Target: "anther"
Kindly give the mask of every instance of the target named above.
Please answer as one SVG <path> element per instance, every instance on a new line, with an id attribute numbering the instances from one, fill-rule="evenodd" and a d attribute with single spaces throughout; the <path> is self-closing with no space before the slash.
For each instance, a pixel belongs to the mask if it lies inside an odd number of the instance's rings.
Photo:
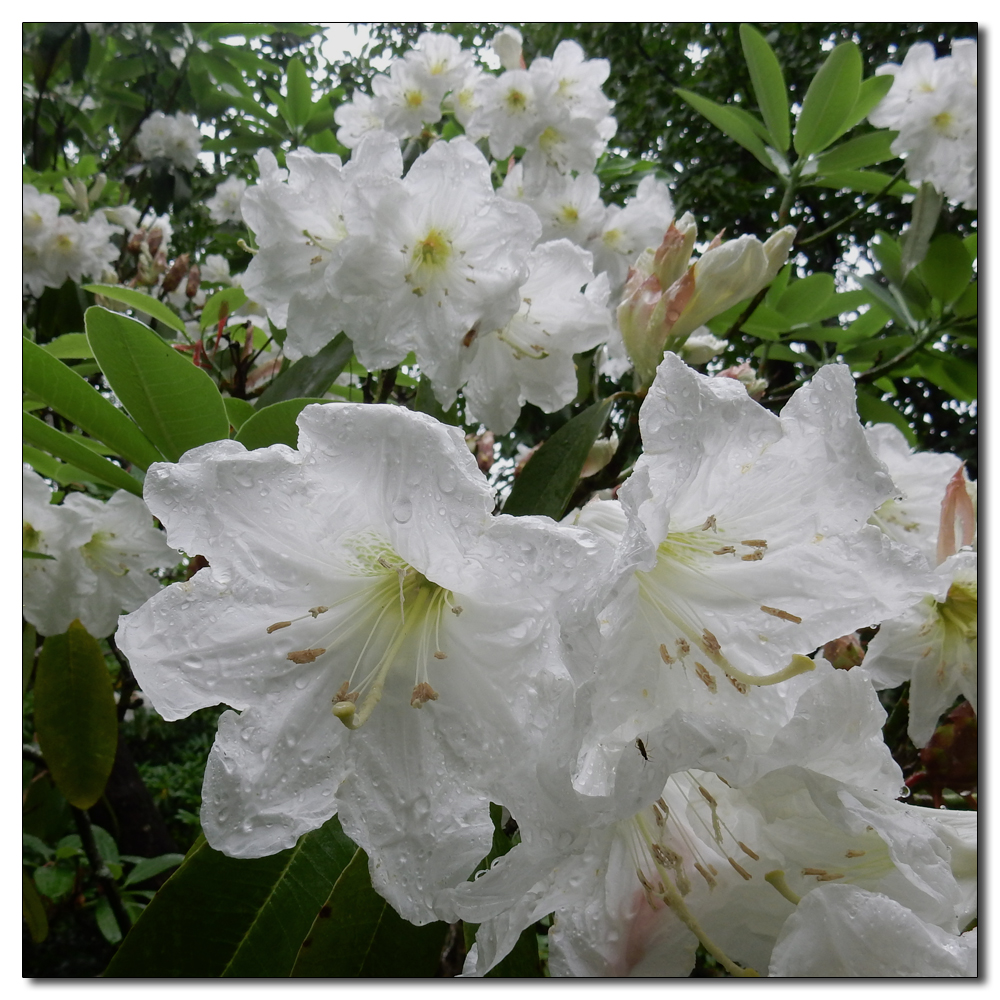
<path id="1" fill-rule="evenodd" d="M 326 648 L 314 648 L 294 651 L 287 654 L 287 659 L 297 664 L 305 664 L 314 662 L 318 657 L 326 652 Z"/>
<path id="2" fill-rule="evenodd" d="M 710 888 L 714 888 L 717 883 L 711 874 L 699 863 L 695 861 L 694 867 L 699 874 L 701 874 L 708 884 Z"/>
<path id="3" fill-rule="evenodd" d="M 734 688 L 742 694 L 747 695 L 749 690 L 747 685 L 727 674 L 727 678 Z"/>
<path id="4" fill-rule="evenodd" d="M 746 540 L 742 540 L 740 544 L 745 546 L 759 548 L 767 548 L 768 542 L 762 539 L 750 539 Z"/>
<path id="5" fill-rule="evenodd" d="M 829 873 L 817 877 L 817 882 L 823 882 L 836 880 L 844 877 L 842 873 Z"/>
<path id="6" fill-rule="evenodd" d="M 825 869 L 809 868 L 802 868 L 802 875 L 806 875 L 821 876 L 828 874 Z"/>
<path id="7" fill-rule="evenodd" d="M 266 632 L 270 634 L 277 630 L 291 626 L 292 622 L 290 621 L 282 621 L 273 624 L 267 627 Z"/>
<path id="8" fill-rule="evenodd" d="M 717 802 L 708 790 L 703 786 L 699 784 L 698 789 L 703 798 L 714 808 L 717 807 Z"/>
<path id="9" fill-rule="evenodd" d="M 802 618 L 787 612 L 780 609 L 764 606 L 760 606 L 760 610 L 765 613 L 783 620 L 790 621 L 794 623 L 801 623 Z"/>
<path id="10" fill-rule="evenodd" d="M 710 862 L 707 866 L 709 870 L 714 876 L 718 876 L 718 870 Z"/>
<path id="11" fill-rule="evenodd" d="M 713 554 L 718 555 L 735 554 L 735 548 L 732 546 L 724 546 L 716 550 L 713 550 Z"/>
<path id="12" fill-rule="evenodd" d="M 690 646 L 686 639 L 680 638 L 675 642 L 682 657 L 690 652 Z"/>
<path id="13" fill-rule="evenodd" d="M 667 649 L 666 645 L 661 643 L 659 647 L 660 656 L 667 665 L 673 664 L 675 658 L 671 656 Z"/>
<path id="14" fill-rule="evenodd" d="M 349 692 L 349 682 L 345 680 L 338 690 L 333 699 L 334 704 L 345 701 L 356 703 L 359 695 L 358 691 Z"/>
<path id="15" fill-rule="evenodd" d="M 845 857 L 850 858 L 860 857 L 865 855 L 867 851 L 860 851 L 851 849 L 846 852 Z"/>
<path id="16" fill-rule="evenodd" d="M 715 656 L 721 651 L 721 647 L 717 639 L 713 633 L 704 628 L 702 636 L 706 650 L 711 656 Z"/>
<path id="17" fill-rule="evenodd" d="M 427 682 L 421 682 L 415 686 L 411 695 L 410 704 L 412 707 L 421 708 L 429 701 L 436 701 L 439 696 Z"/>
<path id="18" fill-rule="evenodd" d="M 759 561 L 763 559 L 763 550 L 758 549 L 751 553 L 741 556 L 741 561 Z"/>
<path id="19" fill-rule="evenodd" d="M 452 613 L 457 616 L 461 615 L 464 609 L 462 606 L 456 605 L 451 608 Z"/>
<path id="20" fill-rule="evenodd" d="M 315 618 L 329 610 L 328 606 L 318 606 L 309 609 L 309 614 L 311 614 L 313 618 Z"/>
<path id="21" fill-rule="evenodd" d="M 662 796 L 655 802 L 660 808 L 665 818 L 669 817 L 669 809 Z"/>
<path id="22" fill-rule="evenodd" d="M 434 652 L 433 657 L 439 660 L 447 659 L 447 654 L 439 650 Z"/>
<path id="23" fill-rule="evenodd" d="M 732 857 L 728 857 L 727 859 L 735 870 L 746 880 L 752 880 L 752 876 L 737 862 Z"/>
<path id="24" fill-rule="evenodd" d="M 661 829 L 665 824 L 665 819 L 655 803 L 652 806 L 655 821 L 657 826 Z"/>
<path id="25" fill-rule="evenodd" d="M 713 694 L 717 692 L 717 684 L 714 677 L 710 673 L 701 663 L 695 662 L 695 672 L 699 678 Z"/>
<path id="26" fill-rule="evenodd" d="M 710 529 L 717 530 L 716 525 L 716 515 L 709 515 L 704 523 L 699 530 L 705 531 Z"/>
<path id="27" fill-rule="evenodd" d="M 741 850 L 755 861 L 759 860 L 759 855 L 757 854 L 743 843 L 742 841 L 736 841 Z"/>

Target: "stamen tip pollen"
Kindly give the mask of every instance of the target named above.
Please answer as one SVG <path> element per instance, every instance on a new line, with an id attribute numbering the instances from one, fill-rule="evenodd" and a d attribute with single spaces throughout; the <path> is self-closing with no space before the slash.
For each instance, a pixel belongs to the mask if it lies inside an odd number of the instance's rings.
<path id="1" fill-rule="evenodd" d="M 270 634 L 277 630 L 291 626 L 292 622 L 290 621 L 280 621 L 271 625 L 266 628 L 266 632 Z"/>

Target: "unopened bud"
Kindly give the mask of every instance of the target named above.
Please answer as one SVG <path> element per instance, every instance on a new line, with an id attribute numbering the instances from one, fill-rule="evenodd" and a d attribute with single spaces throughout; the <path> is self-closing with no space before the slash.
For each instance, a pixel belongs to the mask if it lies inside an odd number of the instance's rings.
<path id="1" fill-rule="evenodd" d="M 522 51 L 523 37 L 517 29 L 507 26 L 497 33 L 491 41 L 491 45 L 505 70 L 515 70 L 525 68 Z"/>
<path id="2" fill-rule="evenodd" d="M 196 264 L 191 266 L 188 275 L 185 291 L 186 297 L 190 299 L 194 298 L 198 291 L 200 284 L 201 275 L 199 266 Z"/>
<path id="3" fill-rule="evenodd" d="M 88 192 L 88 196 L 91 202 L 97 201 L 103 191 L 107 181 L 107 176 L 103 173 L 99 173 L 95 179 L 91 187 Z"/>
<path id="4" fill-rule="evenodd" d="M 127 244 L 127 248 L 128 252 L 134 255 L 138 255 L 147 238 L 147 234 L 145 228 L 138 228 L 132 234 Z"/>
<path id="5" fill-rule="evenodd" d="M 610 437 L 599 439 L 594 443 L 580 472 L 580 478 L 583 479 L 593 475 L 605 467 L 617 451 L 619 442 L 617 434 L 613 431 Z"/>
<path id="6" fill-rule="evenodd" d="M 652 252 L 652 260 L 649 265 L 649 272 L 657 275 L 663 288 L 668 288 L 683 275 L 688 267 L 697 237 L 697 225 L 691 213 L 686 213 L 680 220 L 671 223 L 659 248 Z M 643 256 L 651 253 L 648 249 Z"/>
<path id="7" fill-rule="evenodd" d="M 835 668 L 848 670 L 860 664 L 864 659 L 865 651 L 861 645 L 860 638 L 857 633 L 852 633 L 826 643 L 823 648 L 823 657 L 829 661 Z"/>
<path id="8" fill-rule="evenodd" d="M 150 254 L 154 256 L 162 243 L 163 235 L 162 230 L 158 227 L 154 227 L 149 233 L 147 239 Z"/>
<path id="9" fill-rule="evenodd" d="M 466 442 L 471 452 L 475 455 L 478 467 L 483 474 L 488 474 L 494 462 L 494 455 L 495 437 L 493 432 L 487 431 L 480 435 L 472 434 L 466 436 Z"/>
<path id="10" fill-rule="evenodd" d="M 728 346 L 728 342 L 717 338 L 705 327 L 700 327 L 690 335 L 678 352 L 684 361 L 693 366 L 705 364 L 721 352 Z"/>
<path id="11" fill-rule="evenodd" d="M 767 380 L 759 377 L 755 371 L 749 364 L 745 362 L 726 369 L 718 373 L 717 377 L 731 378 L 740 382 L 745 386 L 752 399 L 759 400 L 764 394 L 768 385 Z"/>
<path id="12" fill-rule="evenodd" d="M 955 554 L 959 547 L 971 546 L 975 540 L 976 530 L 976 512 L 965 475 L 964 462 L 949 481 L 941 506 L 937 552 L 938 565 L 950 556 Z M 956 533 L 956 524 L 960 526 L 961 534 L 959 543 Z"/>
<path id="13" fill-rule="evenodd" d="M 169 293 L 175 291 L 179 285 L 182 279 L 188 272 L 190 258 L 190 254 L 186 253 L 178 257 L 165 275 L 162 283 L 162 287 L 164 291 Z"/>

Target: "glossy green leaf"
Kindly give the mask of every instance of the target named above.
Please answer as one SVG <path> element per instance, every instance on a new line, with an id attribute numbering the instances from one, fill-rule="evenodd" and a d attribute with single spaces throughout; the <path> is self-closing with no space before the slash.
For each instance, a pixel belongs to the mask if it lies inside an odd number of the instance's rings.
<path id="1" fill-rule="evenodd" d="M 978 233 L 973 233 L 964 238 L 963 242 L 970 257 L 974 262 L 977 259 L 978 253 Z"/>
<path id="2" fill-rule="evenodd" d="M 205 302 L 199 322 L 200 328 L 202 332 L 211 327 L 214 333 L 224 306 L 228 316 L 242 306 L 247 300 L 246 293 L 238 286 L 233 286 L 216 292 Z"/>
<path id="3" fill-rule="evenodd" d="M 118 736 L 116 709 L 111 680 L 99 642 L 75 619 L 66 633 L 46 637 L 39 656 L 34 689 L 34 720 L 40 746 L 48 768 L 58 788 L 70 803 L 80 809 L 91 808 L 102 795 L 115 758 Z"/>
<path id="4" fill-rule="evenodd" d="M 301 129 L 309 120 L 312 114 L 312 87 L 303 62 L 298 57 L 294 57 L 288 62 L 287 73 L 287 96 L 286 101 L 288 116 L 288 124 L 295 129 Z"/>
<path id="5" fill-rule="evenodd" d="M 955 303 L 953 308 L 956 315 L 963 318 L 976 316 L 978 312 L 978 281 L 973 281 L 966 289 Z"/>
<path id="6" fill-rule="evenodd" d="M 22 435 L 27 443 L 53 455 L 88 474 L 98 482 L 142 496 L 142 484 L 123 469 L 79 442 L 77 435 L 69 435 L 52 427 L 31 413 L 23 413 L 22 418 Z"/>
<path id="7" fill-rule="evenodd" d="M 92 359 L 93 355 L 85 334 L 81 333 L 68 333 L 57 337 L 51 341 L 41 346 L 43 350 L 56 358 L 63 359 Z"/>
<path id="8" fill-rule="evenodd" d="M 891 88 L 895 77 L 889 74 L 878 76 L 872 76 L 862 81 L 854 106 L 842 125 L 837 138 L 857 125 L 871 113 Z"/>
<path id="9" fill-rule="evenodd" d="M 854 107 L 858 97 L 862 73 L 862 58 L 857 45 L 848 41 L 838 45 L 831 51 L 811 82 L 805 96 L 794 134 L 794 148 L 802 156 L 819 152 L 834 140 Z"/>
<path id="10" fill-rule="evenodd" d="M 811 322 L 818 317 L 826 304 L 835 295 L 835 283 L 833 275 L 828 273 L 815 273 L 804 278 L 791 282 L 779 301 L 777 309 L 794 324 Z"/>
<path id="11" fill-rule="evenodd" d="M 38 449 L 28 445 L 22 445 L 22 461 L 28 464 L 37 472 L 44 477 L 52 480 L 63 486 L 73 483 L 97 482 L 98 478 L 69 463 L 64 462 Z"/>
<path id="12" fill-rule="evenodd" d="M 341 333 L 314 356 L 301 358 L 275 379 L 271 383 L 258 400 L 257 407 L 258 412 L 264 408 L 285 400 L 321 397 L 349 362 L 353 353 L 353 346 L 345 333 Z"/>
<path id="13" fill-rule="evenodd" d="M 359 848 L 334 884 L 303 941 L 291 972 L 292 977 L 339 978 L 353 977 L 376 978 L 412 978 L 433 976 L 438 966 L 447 925 L 439 922 L 417 927 L 402 919 L 371 886 L 366 853 Z"/>
<path id="14" fill-rule="evenodd" d="M 911 446 L 917 446 L 918 442 L 915 434 L 903 414 L 890 403 L 882 400 L 880 390 L 867 385 L 858 385 L 857 408 L 861 420 L 867 424 L 889 423 L 894 425 L 900 429 Z"/>
<path id="15" fill-rule="evenodd" d="M 22 340 L 23 359 L 22 376 L 25 388 L 94 438 L 105 443 L 124 459 L 144 470 L 154 462 L 163 460 L 163 456 L 126 415 L 92 386 L 67 366 L 28 340 Z"/>
<path id="16" fill-rule="evenodd" d="M 863 289 L 869 296 L 869 302 L 887 312 L 893 320 L 899 324 L 912 327 L 912 318 L 908 317 L 898 301 L 887 288 L 883 286 L 871 275 L 862 275 L 854 274 L 855 279 L 861 284 Z"/>
<path id="17" fill-rule="evenodd" d="M 288 977 L 301 945 L 333 887 L 357 851 L 334 817 L 320 828 L 301 837 L 295 847 L 258 859 L 233 859 L 198 841 L 142 914 L 105 972 L 106 977 L 197 977 Z"/>
<path id="18" fill-rule="evenodd" d="M 855 170 L 832 172 L 828 174 L 819 174 L 803 179 L 803 183 L 840 190 L 845 189 L 859 193 L 876 194 L 885 191 L 886 196 L 897 196 L 916 193 L 916 188 L 901 178 L 893 180 L 891 175 L 876 171 Z"/>
<path id="19" fill-rule="evenodd" d="M 22 872 L 22 914 L 33 942 L 38 944 L 45 940 L 48 934 L 48 922 L 44 905 L 39 895 L 34 881 L 28 877 L 27 872 Z"/>
<path id="20" fill-rule="evenodd" d="M 606 399 L 591 406 L 559 428 L 528 461 L 517 478 L 504 506 L 504 513 L 516 515 L 541 514 L 560 520 L 576 487 L 589 452 L 604 426 L 611 409 L 612 400 Z"/>
<path id="21" fill-rule="evenodd" d="M 781 67 L 776 55 L 762 34 L 749 24 L 741 24 L 739 29 L 741 41 L 755 95 L 765 124 L 772 138 L 772 143 L 780 152 L 786 152 L 790 144 L 789 108 L 787 91 Z"/>
<path id="22" fill-rule="evenodd" d="M 257 412 L 254 406 L 249 401 L 232 397 L 224 397 L 224 403 L 228 419 L 231 426 L 237 431 Z"/>
<path id="23" fill-rule="evenodd" d="M 925 256 L 918 269 L 917 273 L 932 295 L 946 305 L 955 302 L 966 289 L 973 276 L 972 262 L 962 240 L 956 235 L 948 233 L 937 236 L 929 245 Z"/>
<path id="24" fill-rule="evenodd" d="M 146 294 L 123 286 L 99 284 L 83 285 L 84 290 L 124 304 L 132 309 L 146 314 L 186 337 L 186 329 L 182 320 L 170 307 Z"/>
<path id="25" fill-rule="evenodd" d="M 51 900 L 58 901 L 73 889 L 76 879 L 75 873 L 72 869 L 55 865 L 38 867 L 34 873 L 34 883 L 40 893 Z"/>
<path id="26" fill-rule="evenodd" d="M 900 240 L 901 258 L 900 265 L 903 281 L 924 258 L 937 223 L 943 203 L 943 196 L 927 181 L 921 184 L 912 207 L 911 223 L 903 233 Z"/>
<path id="27" fill-rule="evenodd" d="M 879 130 L 850 140 L 823 153 L 816 161 L 818 174 L 832 174 L 847 170 L 852 170 L 880 163 L 893 157 L 890 146 L 897 133 L 890 130 Z"/>
<path id="28" fill-rule="evenodd" d="M 318 398 L 286 400 L 258 411 L 242 425 L 235 439 L 250 450 L 267 447 L 277 443 L 283 443 L 293 448 L 297 447 L 298 436 L 297 417 L 304 407 L 313 403 L 327 403 L 331 401 Z"/>
<path id="29" fill-rule="evenodd" d="M 140 883 L 182 863 L 185 857 L 180 854 L 170 853 L 151 858 L 146 858 L 137 863 L 131 871 L 123 884 L 127 886 Z"/>
<path id="30" fill-rule="evenodd" d="M 766 167 L 773 172 L 777 172 L 777 168 L 766 150 L 765 144 L 756 131 L 745 120 L 747 112 L 720 104 L 682 88 L 674 88 L 677 94 L 728 136 L 748 150 Z"/>
<path id="31" fill-rule="evenodd" d="M 934 349 L 926 349 L 916 356 L 920 375 L 963 402 L 970 403 L 976 400 L 978 395 L 978 368 L 975 364 Z"/>
<path id="32" fill-rule="evenodd" d="M 133 419 L 169 461 L 176 461 L 187 451 L 199 445 L 228 437 L 229 423 L 224 403 L 216 385 L 206 372 L 196 367 L 143 324 L 135 320 L 99 307 L 90 307 L 85 316 L 87 333 L 96 358 L 112 390 Z"/>

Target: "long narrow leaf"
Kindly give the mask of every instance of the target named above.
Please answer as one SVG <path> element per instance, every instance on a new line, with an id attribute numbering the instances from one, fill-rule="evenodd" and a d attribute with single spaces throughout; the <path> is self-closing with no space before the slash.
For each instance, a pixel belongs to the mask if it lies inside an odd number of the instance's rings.
<path id="1" fill-rule="evenodd" d="M 790 143 L 789 106 L 786 86 L 780 64 L 773 50 L 764 37 L 749 24 L 740 24 L 740 36 L 755 95 L 774 147 L 783 153 L 788 151 Z"/>
<path id="2" fill-rule="evenodd" d="M 677 94 L 727 135 L 749 151 L 766 167 L 773 172 L 777 171 L 775 165 L 767 153 L 765 144 L 753 128 L 748 125 L 744 118 L 747 113 L 717 103 L 685 89 L 675 88 Z"/>
<path id="3" fill-rule="evenodd" d="M 857 101 L 862 75 L 862 58 L 857 45 L 852 42 L 843 42 L 832 50 L 809 85 L 794 134 L 794 147 L 801 157 L 821 151 L 836 138 Z"/>

